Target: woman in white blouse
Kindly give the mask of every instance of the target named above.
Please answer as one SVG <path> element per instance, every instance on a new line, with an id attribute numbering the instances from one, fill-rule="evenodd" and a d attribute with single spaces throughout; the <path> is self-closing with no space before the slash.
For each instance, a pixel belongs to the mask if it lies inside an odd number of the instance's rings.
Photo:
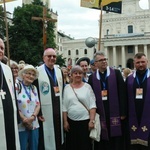
<path id="1" fill-rule="evenodd" d="M 63 102 L 63 112 L 64 128 L 66 132 L 66 150 L 90 150 L 91 148 L 91 142 L 89 136 L 90 130 L 95 127 L 94 126 L 95 117 L 96 109 L 95 96 L 91 87 L 89 84 L 82 82 L 83 72 L 81 67 L 79 66 L 74 66 L 71 70 L 71 75 L 72 83 L 67 85 L 64 89 Z"/>

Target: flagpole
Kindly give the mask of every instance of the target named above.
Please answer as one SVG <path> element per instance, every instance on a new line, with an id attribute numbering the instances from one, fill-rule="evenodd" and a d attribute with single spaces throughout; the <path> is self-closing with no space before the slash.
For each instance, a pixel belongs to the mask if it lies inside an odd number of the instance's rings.
<path id="1" fill-rule="evenodd" d="M 6 38 L 7 50 L 8 64 L 10 67 L 10 59 L 9 46 L 9 42 L 8 29 L 7 19 L 6 8 L 6 4 L 5 0 L 3 0 L 4 6 L 4 17 L 5 21 L 6 33 Z"/>
<path id="2" fill-rule="evenodd" d="M 99 42 L 98 47 L 98 51 L 100 51 L 101 47 L 101 43 L 102 29 L 102 16 L 103 6 L 104 5 L 100 4 L 101 11 L 100 12 L 100 17 L 99 21 L 100 19 L 99 28 L 99 41 L 98 44 Z"/>

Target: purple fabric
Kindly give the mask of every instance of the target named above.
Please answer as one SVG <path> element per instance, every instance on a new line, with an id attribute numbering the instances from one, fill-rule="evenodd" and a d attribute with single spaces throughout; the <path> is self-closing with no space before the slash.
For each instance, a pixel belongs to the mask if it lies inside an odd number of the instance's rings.
<path id="1" fill-rule="evenodd" d="M 135 108 L 135 104 L 134 102 L 135 98 L 133 92 L 134 91 L 133 87 L 134 79 L 135 79 L 132 74 L 130 77 L 129 75 L 128 82 L 128 96 L 129 112 L 129 122 L 130 132 L 130 136 L 131 140 L 135 140 L 140 139 L 148 142 L 148 137 L 150 133 L 150 116 L 149 118 L 150 110 L 150 91 L 148 91 L 150 88 L 150 77 L 148 78 L 147 79 L 147 88 L 144 105 L 142 117 L 140 125 L 138 125 L 137 117 Z M 145 131 L 142 130 L 143 127 L 146 127 L 147 130 Z M 135 130 L 132 129 L 133 125 L 135 128 Z"/>
<path id="2" fill-rule="evenodd" d="M 110 112 L 110 135 L 111 137 L 120 136 L 122 135 L 121 130 L 121 126 L 119 112 L 119 104 L 118 97 L 117 84 L 115 72 L 114 70 L 110 68 L 110 75 L 108 77 L 108 96 Z M 101 88 L 100 80 L 98 80 L 96 76 L 96 71 L 93 75 L 93 86 L 94 92 L 96 97 L 97 111 L 100 115 L 101 127 L 101 133 L 102 139 L 107 140 L 109 139 L 108 135 L 108 131 L 106 123 L 105 111 L 104 108 L 101 93 L 102 89 Z"/>

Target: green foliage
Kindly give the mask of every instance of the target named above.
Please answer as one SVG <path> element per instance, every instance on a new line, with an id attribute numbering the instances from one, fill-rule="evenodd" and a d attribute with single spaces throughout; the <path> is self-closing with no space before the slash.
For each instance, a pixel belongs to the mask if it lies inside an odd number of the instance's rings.
<path id="1" fill-rule="evenodd" d="M 61 55 L 57 54 L 57 58 L 56 63 L 57 64 L 61 67 L 65 65 L 66 58 L 63 58 L 63 57 L 62 53 Z"/>
<path id="2" fill-rule="evenodd" d="M 6 35 L 6 30 L 4 16 L 4 11 L 2 6 L 0 4 L 0 38 L 4 39 L 5 33 Z"/>
<path id="3" fill-rule="evenodd" d="M 36 65 L 42 60 L 43 50 L 43 20 L 42 22 L 43 14 L 43 8 L 40 2 L 40 5 L 36 5 L 30 4 L 24 5 L 21 7 L 19 7 L 15 8 L 13 15 L 13 21 L 12 19 L 13 26 L 10 26 L 9 30 L 10 40 L 10 58 L 17 61 L 18 62 L 19 60 L 23 60 L 27 63 L 31 64 Z M 54 29 L 54 24 L 50 22 L 48 22 L 47 33 L 47 43 L 46 47 L 56 48 L 56 44 L 54 43 L 54 39 L 55 37 L 53 27 Z M 39 17 L 42 19 L 38 20 L 34 20 L 30 19 L 33 17 Z M 50 14 L 47 14 L 47 17 L 50 17 Z"/>

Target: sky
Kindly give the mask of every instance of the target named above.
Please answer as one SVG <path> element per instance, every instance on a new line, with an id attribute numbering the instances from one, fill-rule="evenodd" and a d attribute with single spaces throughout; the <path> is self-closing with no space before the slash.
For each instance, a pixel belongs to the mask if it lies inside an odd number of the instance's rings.
<path id="1" fill-rule="evenodd" d="M 97 37 L 98 39 L 99 31 L 99 27 L 98 22 L 99 18 L 100 10 L 96 10 L 82 7 L 80 5 L 80 0 L 49 0 L 51 1 L 50 4 L 53 11 L 58 13 L 58 31 L 60 31 L 66 34 L 66 35 L 70 35 L 73 38 L 78 39 L 91 37 L 95 38 Z M 21 0 L 15 0 L 17 1 L 7 3 L 6 8 L 7 11 L 13 12 L 14 7 L 21 6 Z M 146 9 L 148 9 L 148 0 L 140 0 L 140 4 L 141 8 Z"/>

